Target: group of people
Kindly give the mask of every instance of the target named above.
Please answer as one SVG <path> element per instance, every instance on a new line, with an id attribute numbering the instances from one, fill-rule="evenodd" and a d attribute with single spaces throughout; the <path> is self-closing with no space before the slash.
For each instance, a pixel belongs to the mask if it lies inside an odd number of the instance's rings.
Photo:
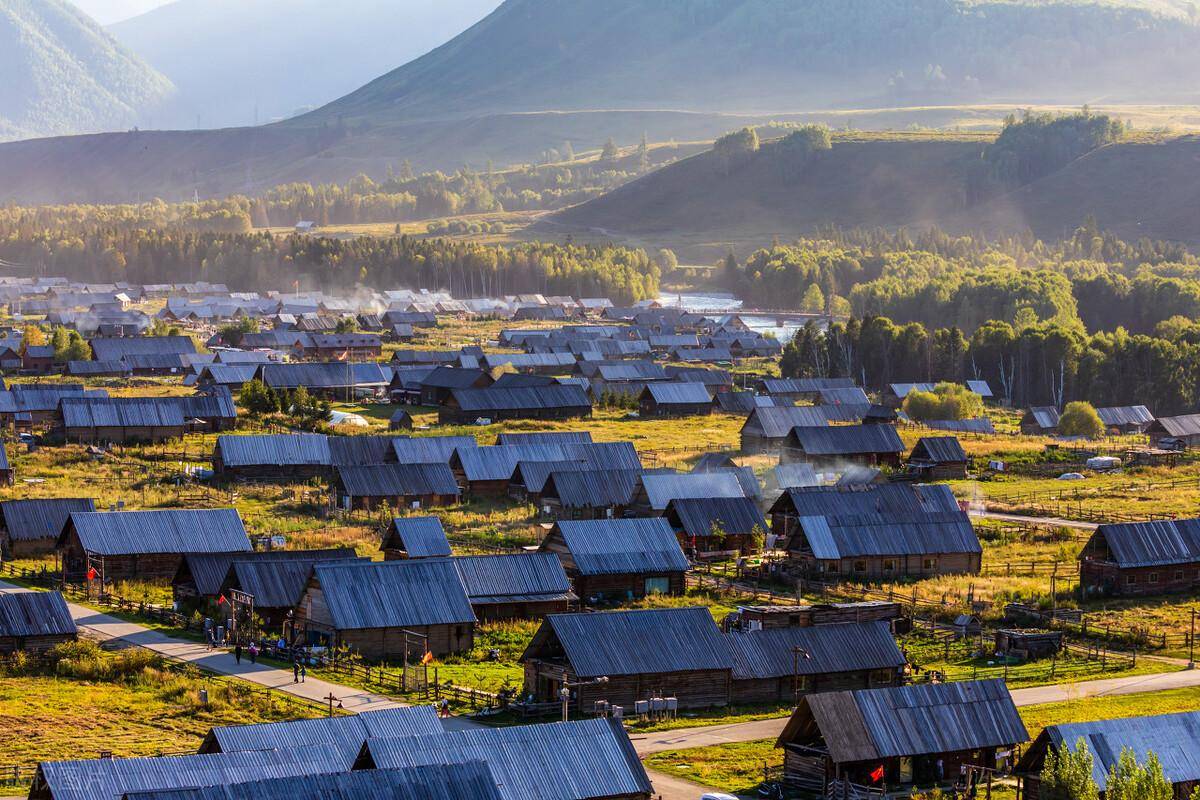
<path id="1" fill-rule="evenodd" d="M 260 649 L 257 643 L 252 640 L 247 647 L 246 651 L 252 664 L 256 663 Z M 243 648 L 240 642 L 234 646 L 234 655 L 236 663 L 240 665 L 243 653 Z"/>

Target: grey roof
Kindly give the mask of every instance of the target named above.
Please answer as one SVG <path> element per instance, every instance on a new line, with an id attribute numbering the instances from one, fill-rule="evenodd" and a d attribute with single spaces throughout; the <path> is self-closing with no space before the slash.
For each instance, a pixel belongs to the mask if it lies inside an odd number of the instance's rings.
<path id="1" fill-rule="evenodd" d="M 1106 426 L 1146 425 L 1155 420 L 1153 415 L 1143 404 L 1134 406 L 1096 408 L 1096 412 Z"/>
<path id="2" fill-rule="evenodd" d="M 434 516 L 393 518 L 388 534 L 388 538 L 394 533 L 399 539 L 400 549 L 404 550 L 410 558 L 445 557 L 451 555 L 451 548 L 449 544 L 440 519 Z"/>
<path id="3" fill-rule="evenodd" d="M 66 398 L 61 401 L 61 412 L 65 428 L 152 427 L 184 428 L 185 420 L 180 405 L 166 398 L 119 397 L 115 398 Z"/>
<path id="4" fill-rule="evenodd" d="M 184 569 L 190 577 L 197 593 L 203 596 L 217 596 L 235 561 L 250 562 L 265 560 L 275 561 L 298 560 L 310 570 L 313 563 L 320 560 L 336 560 L 356 557 L 353 548 L 333 548 L 324 550 L 277 550 L 246 552 L 189 553 L 185 556 L 175 580 L 181 579 Z"/>
<path id="5" fill-rule="evenodd" d="M 646 385 L 644 392 L 649 394 L 657 405 L 701 405 L 708 406 L 711 402 L 711 398 L 704 384 L 692 382 L 654 382 Z"/>
<path id="6" fill-rule="evenodd" d="M 667 376 L 665 370 L 661 365 L 647 361 L 627 361 L 615 363 L 602 364 L 597 367 L 597 376 L 605 382 L 656 381 L 666 380 Z"/>
<path id="7" fill-rule="evenodd" d="M 507 389 L 463 389 L 453 390 L 452 395 L 459 408 L 465 411 L 499 411 L 573 408 L 578 409 L 591 408 L 591 400 L 580 386 L 559 384 L 539 387 L 522 387 Z"/>
<path id="8" fill-rule="evenodd" d="M 344 754 L 333 745 L 315 745 L 306 747 L 231 753 L 149 758 L 118 758 L 49 762 L 40 763 L 35 783 L 44 786 L 55 800 L 118 800 L 130 792 L 168 789 L 219 786 L 269 778 L 341 772 L 348 768 Z"/>
<path id="9" fill-rule="evenodd" d="M 194 419 L 221 419 L 232 420 L 237 418 L 237 410 L 231 393 L 227 387 L 217 386 L 204 393 L 163 399 L 178 406 L 185 420 Z"/>
<path id="10" fill-rule="evenodd" d="M 89 343 L 96 361 L 112 361 L 121 360 L 131 355 L 142 356 L 148 355 L 191 354 L 196 352 L 195 344 L 189 336 L 92 338 Z"/>
<path id="11" fill-rule="evenodd" d="M 367 739 L 435 735 L 440 734 L 443 729 L 432 706 L 418 705 L 409 707 L 395 707 L 349 715 L 257 724 L 214 727 L 209 731 L 200 748 L 201 753 L 248 751 L 292 748 L 323 744 L 335 745 L 345 753 L 351 763 Z"/>
<path id="12" fill-rule="evenodd" d="M 560 533 L 577 569 L 584 575 L 661 573 L 687 571 L 689 564 L 670 525 L 663 517 L 645 518 L 571 521 L 561 519 L 555 526 Z"/>
<path id="13" fill-rule="evenodd" d="M 1123 567 L 1147 567 L 1200 562 L 1200 519 L 1193 518 L 1180 520 L 1164 520 L 1128 523 L 1106 524 L 1098 527 L 1092 538 L 1102 537 L 1117 564 Z"/>
<path id="14" fill-rule="evenodd" d="M 389 376 L 385 375 L 381 365 L 375 362 L 307 362 L 280 364 L 268 363 L 259 366 L 257 376 L 270 387 L 293 388 L 303 386 L 309 389 L 325 389 L 355 386 L 382 386 L 388 384 Z"/>
<path id="15" fill-rule="evenodd" d="M 448 463 L 452 455 L 456 450 L 464 448 L 474 448 L 478 446 L 474 436 L 434 436 L 432 437 L 400 437 L 393 440 L 393 447 L 397 460 L 401 463 Z"/>
<path id="16" fill-rule="evenodd" d="M 1052 743 L 1056 751 L 1065 747 L 1074 753 L 1081 738 L 1093 756 L 1093 779 L 1100 790 L 1106 791 L 1108 774 L 1116 768 L 1122 751 L 1129 748 L 1141 762 L 1148 753 L 1154 753 L 1162 764 L 1164 776 L 1171 784 L 1188 783 L 1200 780 L 1200 712 L 1189 712 L 1052 725 L 1045 728 L 1038 740 Z"/>
<path id="17" fill-rule="evenodd" d="M 220 435 L 215 446 L 225 467 L 246 467 L 263 465 L 278 466 L 328 466 L 332 461 L 327 437 L 319 434 L 292 434 L 238 435 Z"/>
<path id="18" fill-rule="evenodd" d="M 1027 420 L 1031 422 L 1041 429 L 1046 430 L 1056 429 L 1060 420 L 1060 414 L 1057 408 L 1052 406 L 1046 406 L 1042 407 L 1031 407 L 1021 420 L 1021 424 L 1026 424 Z"/>
<path id="19" fill-rule="evenodd" d="M 62 533 L 73 527 L 86 551 L 101 555 L 118 555 L 167 553 L 178 554 L 201 553 L 247 552 L 252 549 L 238 511 L 233 508 L 213 509 L 168 509 L 110 512 L 72 512 Z"/>
<path id="20" fill-rule="evenodd" d="M 572 443 L 589 443 L 593 441 L 591 431 L 536 431 L 534 432 L 519 432 L 499 433 L 497 440 L 497 445 L 557 444 Z"/>
<path id="21" fill-rule="evenodd" d="M 253 596 L 255 608 L 290 609 L 297 605 L 310 578 L 315 564 L 358 559 L 353 549 L 335 551 L 318 551 L 307 553 L 304 557 L 240 559 L 234 559 L 230 568 L 238 589 Z M 274 555 L 269 551 L 263 555 Z"/>
<path id="22" fill-rule="evenodd" d="M 934 437 L 921 437 L 917 442 L 910 456 L 910 460 L 917 461 L 925 461 L 939 464 L 967 462 L 967 456 L 958 439 L 952 436 L 938 436 Z"/>
<path id="23" fill-rule="evenodd" d="M 835 560 L 849 557 L 918 554 L 980 553 L 982 548 L 969 519 L 960 512 L 905 517 L 879 514 L 841 517 L 799 517 L 799 524 L 815 558 L 822 560 Z"/>
<path id="24" fill-rule="evenodd" d="M 459 495 L 457 480 L 447 464 L 419 463 L 397 463 L 365 466 L 341 466 L 337 468 L 337 478 L 347 495 L 354 497 L 387 497 L 437 495 Z"/>
<path id="25" fill-rule="evenodd" d="M 314 570 L 335 626 L 339 630 L 407 627 L 474 622 L 475 618 L 459 575 L 450 559 L 419 559 L 371 563 L 352 562 L 317 564 Z"/>
<path id="26" fill-rule="evenodd" d="M 461 577 L 470 601 L 475 604 L 576 599 L 560 560 L 555 554 L 539 552 L 455 557 L 453 562 Z"/>
<path id="27" fill-rule="evenodd" d="M 950 487 L 944 484 L 920 485 L 889 483 L 889 484 L 856 486 L 843 488 L 819 487 L 789 489 L 779 502 L 794 507 L 799 516 L 815 516 L 819 515 L 840 516 L 866 514 L 916 515 L 943 512 L 961 512 Z"/>
<path id="28" fill-rule="evenodd" d="M 201 371 L 201 379 L 206 378 L 217 385 L 241 385 L 253 379 L 257 368 L 257 363 L 214 364 L 205 366 Z"/>
<path id="29" fill-rule="evenodd" d="M 535 654 L 544 638 L 551 633 L 561 646 L 575 674 L 582 678 L 730 669 L 733 665 L 732 655 L 709 610 L 703 607 L 630 610 L 548 615 L 523 657 Z"/>
<path id="30" fill-rule="evenodd" d="M 90 498 L 47 498 L 43 499 L 11 500 L 0 502 L 0 509 L 8 535 L 14 541 L 55 540 L 61 532 L 70 514 L 75 511 L 95 511 L 94 501 Z"/>
<path id="31" fill-rule="evenodd" d="M 819 481 L 811 465 L 803 462 L 793 462 L 795 463 L 779 464 L 774 469 L 774 475 L 775 481 L 779 488 L 785 490 L 790 488 L 811 487 L 819 485 Z"/>
<path id="32" fill-rule="evenodd" d="M 882 453 L 900 453 L 905 448 L 895 428 L 889 425 L 845 425 L 843 426 L 796 426 L 793 430 L 792 434 L 806 455 L 822 455 L 829 456 Z"/>
<path id="33" fill-rule="evenodd" d="M 550 475 L 556 472 L 577 471 L 584 471 L 591 468 L 584 460 L 558 460 L 556 461 L 519 461 L 510 480 L 520 483 L 528 492 L 539 494 L 543 491 L 546 482 Z"/>
<path id="34" fill-rule="evenodd" d="M 489 765 L 504 800 L 592 800 L 596 798 L 648 796 L 652 788 L 627 734 L 619 721 L 607 717 L 581 721 L 476 729 L 405 739 L 370 739 L 365 744 L 358 765 L 368 762 L 378 769 L 482 760 Z"/>
<path id="35" fill-rule="evenodd" d="M 452 466 L 462 469 L 468 481 L 490 481 L 505 480 L 511 477 L 518 463 L 525 461 L 581 461 L 595 469 L 641 469 L 640 459 L 632 443 L 627 442 L 578 443 L 566 442 L 558 443 L 526 444 L 471 448 L 456 452 L 451 462 Z"/>
<path id="36" fill-rule="evenodd" d="M 1200 414 L 1189 414 L 1177 416 L 1157 418 L 1151 425 L 1154 429 L 1163 431 L 1172 437 L 1193 436 L 1200 435 Z"/>
<path id="37" fill-rule="evenodd" d="M 815 694 L 804 697 L 781 737 L 781 742 L 788 742 L 805 708 L 813 715 L 834 763 L 876 760 L 902 756 L 933 754 L 1007 746 L 1025 742 L 1028 734 L 1003 680 L 991 680 L 918 685 Z"/>
<path id="38" fill-rule="evenodd" d="M 721 410 L 731 413 L 741 413 L 748 414 L 759 406 L 756 398 L 761 397 L 749 391 L 729 391 L 725 392 L 717 392 L 713 397 L 715 406 Z"/>
<path id="39" fill-rule="evenodd" d="M 503 800 L 489 766 L 481 761 L 469 761 L 460 763 L 434 764 L 399 769 L 371 770 L 265 779 L 214 787 L 127 793 L 124 800 L 395 800 L 399 798 L 439 798 L 443 800 Z"/>
<path id="40" fill-rule="evenodd" d="M 836 488 L 844 488 L 876 483 L 881 480 L 882 472 L 879 468 L 860 465 L 848 465 L 841 473 L 835 483 Z"/>
<path id="41" fill-rule="evenodd" d="M 86 390 L 79 385 L 65 384 L 13 384 L 8 391 L 0 391 L 0 413 L 41 412 L 52 412 L 58 409 L 61 401 L 66 398 L 101 398 L 108 397 L 107 391 L 102 389 Z"/>
<path id="42" fill-rule="evenodd" d="M 750 534 L 756 526 L 764 536 L 770 529 L 757 505 L 752 499 L 744 497 L 737 498 L 705 497 L 671 500 L 666 511 L 667 518 L 673 520 L 677 518 L 685 536 L 711 536 L 713 525 L 719 523 L 725 534 L 732 535 Z"/>
<path id="43" fill-rule="evenodd" d="M 736 475 L 730 472 L 713 473 L 669 474 L 644 474 L 641 479 L 652 509 L 662 511 L 672 499 L 685 498 L 744 497 L 745 492 Z"/>
<path id="44" fill-rule="evenodd" d="M 936 430 L 955 432 L 985 434 L 995 434 L 995 428 L 990 418 L 982 417 L 981 418 L 957 420 L 928 420 L 923 423 L 926 427 Z"/>
<path id="45" fill-rule="evenodd" d="M 453 389 L 451 388 L 469 388 L 482 378 L 488 377 L 486 372 L 481 369 L 467 369 L 443 365 L 439 365 L 421 379 L 420 383 L 422 387 Z M 491 382 L 489 377 L 487 383 Z"/>
<path id="46" fill-rule="evenodd" d="M 132 372 L 132 367 L 124 361 L 117 360 L 113 361 L 73 360 L 67 363 L 67 374 L 74 376 L 126 375 Z"/>
<path id="47" fill-rule="evenodd" d="M 820 405 L 870 405 L 870 401 L 863 389 L 857 386 L 853 387 L 823 389 L 820 393 Z"/>
<path id="48" fill-rule="evenodd" d="M 0 638 L 75 635 L 78 629 L 60 592 L 18 591 L 0 594 Z"/>
<path id="49" fill-rule="evenodd" d="M 543 496 L 556 497 L 564 508 L 602 508 L 629 505 L 642 474 L 642 470 L 624 469 L 585 469 L 553 472 L 548 476 L 543 486 Z"/>
<path id="50" fill-rule="evenodd" d="M 392 436 L 358 435 L 356 436 L 329 436 L 328 443 L 331 464 L 335 466 L 362 466 L 392 463 L 397 461 Z"/>
<path id="51" fill-rule="evenodd" d="M 763 379 L 763 386 L 768 394 L 817 393 L 826 389 L 850 388 L 855 385 L 853 379 L 849 378 L 789 378 L 771 379 Z"/>
<path id="52" fill-rule="evenodd" d="M 534 368 L 562 368 L 573 367 L 576 362 L 574 355 L 569 353 L 534 353 L 512 354 L 489 353 L 483 359 L 489 370 L 510 363 L 515 369 Z"/>
<path id="53" fill-rule="evenodd" d="M 885 621 L 870 621 L 815 625 L 808 627 L 785 627 L 727 634 L 734 662 L 733 679 L 758 679 L 783 677 L 795 674 L 814 675 L 903 667 L 907 661 L 892 635 L 889 623 Z M 796 647 L 802 648 L 806 656 L 797 658 L 793 655 Z"/>
<path id="54" fill-rule="evenodd" d="M 787 437 L 795 426 L 819 426 L 828 424 L 828 418 L 821 408 L 810 406 L 758 406 L 750 414 L 744 427 L 759 427 L 766 438 L 781 439 Z"/>

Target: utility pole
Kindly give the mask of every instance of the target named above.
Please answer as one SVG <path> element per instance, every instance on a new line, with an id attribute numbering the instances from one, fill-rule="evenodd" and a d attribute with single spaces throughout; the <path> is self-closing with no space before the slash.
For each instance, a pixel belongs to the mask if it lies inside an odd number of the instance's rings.
<path id="1" fill-rule="evenodd" d="M 793 664 L 793 684 L 794 706 L 798 708 L 800 696 L 800 683 L 799 662 L 802 656 L 805 659 L 811 659 L 811 654 L 804 648 L 800 646 L 792 646 Z"/>
<path id="2" fill-rule="evenodd" d="M 337 706 L 340 710 L 343 706 L 341 701 L 331 693 L 322 699 L 328 700 L 328 717 L 333 717 L 334 703 L 337 700 Z"/>
<path id="3" fill-rule="evenodd" d="M 1195 669 L 1196 666 L 1194 656 L 1196 628 L 1196 611 L 1194 607 L 1191 610 L 1191 620 L 1189 642 L 1189 660 L 1188 669 Z"/>

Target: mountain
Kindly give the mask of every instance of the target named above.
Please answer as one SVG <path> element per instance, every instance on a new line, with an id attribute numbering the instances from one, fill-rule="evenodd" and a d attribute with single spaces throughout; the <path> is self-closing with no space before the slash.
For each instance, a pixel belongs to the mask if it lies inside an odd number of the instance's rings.
<path id="1" fill-rule="evenodd" d="M 1075 105 L 1101 98 L 1108 104 L 1188 103 L 1199 96 L 1193 77 L 1200 72 L 1200 34 L 1190 2 L 1163 0 L 808 0 L 507 0 L 488 16 L 438 48 L 311 112 L 263 127 L 197 132 L 148 132 L 0 147 L 0 200 L 107 199 L 154 195 L 170 198 L 252 191 L 285 180 L 346 180 L 361 171 L 377 177 L 407 158 L 417 170 L 528 162 L 569 139 L 576 152 L 601 146 L 608 137 L 632 145 L 645 133 L 655 140 L 708 139 L 750 122 L 835 116 L 854 127 L 956 124 L 964 117 L 989 115 L 992 125 L 1012 106 L 1043 103 Z M 357 47 L 315 47 L 286 65 L 298 75 L 306 60 L 335 72 Z M 295 12 L 288 7 L 246 43 L 203 52 L 214 62 L 263 45 Z M 226 91 L 241 98 L 234 113 L 246 116 L 244 85 L 252 95 L 257 75 L 249 66 L 225 78 Z M 834 109 L 838 114 L 790 114 L 807 109 Z M 292 79 L 298 87 L 317 78 Z"/>
<path id="2" fill-rule="evenodd" d="M 138 123 L 145 114 L 167 98 L 173 88 L 169 81 L 107 35 L 99 25 L 65 0 L 0 0 L 0 93 L 0 139 L 8 139 L 128 128 Z"/>
<path id="3" fill-rule="evenodd" d="M 109 27 L 116 38 L 170 78 L 179 89 L 172 103 L 155 119 L 159 127 L 208 128 L 268 122 L 320 106 L 421 55 L 457 35 L 492 11 L 500 0 L 344 0 L 335 4 L 322 0 L 178 0 Z"/>
<path id="4" fill-rule="evenodd" d="M 170 1 L 168 0 L 73 0 L 75 6 L 100 24 L 106 26 L 147 12 Z"/>
<path id="5" fill-rule="evenodd" d="M 1030 230 L 1039 237 L 1056 240 L 1069 233 L 1092 214 L 1103 228 L 1131 241 L 1144 237 L 1200 244 L 1200 223 L 1191 211 L 1200 205 L 1200 137 L 1146 138 L 1102 146 L 1020 187 L 975 199 L 971 179 L 991 138 L 976 135 L 896 134 L 835 134 L 831 149 L 810 153 L 788 152 L 780 139 L 764 142 L 757 151 L 732 162 L 711 150 L 674 163 L 586 203 L 556 213 L 542 228 L 557 235 L 574 232 L 677 248 L 684 257 L 714 262 L 731 247 L 743 255 L 775 237 L 785 240 L 813 233 L 823 226 L 920 229 L 936 226 L 954 233 L 1018 234 Z"/>

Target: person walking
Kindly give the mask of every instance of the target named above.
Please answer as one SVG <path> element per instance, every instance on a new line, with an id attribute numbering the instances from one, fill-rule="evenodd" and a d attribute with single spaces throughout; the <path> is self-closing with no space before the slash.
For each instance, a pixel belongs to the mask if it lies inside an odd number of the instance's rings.
<path id="1" fill-rule="evenodd" d="M 243 651 L 240 643 L 237 643 L 234 649 L 235 663 L 240 665 Z"/>
<path id="2" fill-rule="evenodd" d="M 299 661 L 294 661 L 293 665 L 294 679 L 294 683 L 298 683 L 300 680 L 300 666 Z"/>
<path id="3" fill-rule="evenodd" d="M 251 664 L 256 664 L 256 660 L 258 653 L 258 647 L 256 642 L 252 641 L 249 646 L 248 650 Z"/>
<path id="4" fill-rule="evenodd" d="M 305 665 L 301 664 L 300 669 L 300 679 L 301 683 L 305 683 L 306 673 L 307 673 Z"/>

